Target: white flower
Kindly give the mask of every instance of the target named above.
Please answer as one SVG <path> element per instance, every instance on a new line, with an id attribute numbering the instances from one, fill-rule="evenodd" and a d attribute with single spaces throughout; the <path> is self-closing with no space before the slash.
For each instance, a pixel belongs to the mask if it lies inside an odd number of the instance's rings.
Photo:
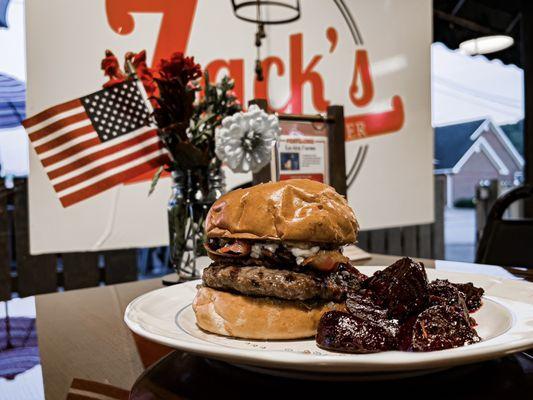
<path id="1" fill-rule="evenodd" d="M 217 130 L 215 136 L 215 153 L 220 160 L 225 163 L 235 172 L 257 172 L 271 160 L 271 152 L 278 138 L 280 130 L 278 118 L 274 115 L 270 115 L 261 109 L 256 105 L 251 105 L 247 112 L 239 112 L 224 118 L 221 125 Z"/>

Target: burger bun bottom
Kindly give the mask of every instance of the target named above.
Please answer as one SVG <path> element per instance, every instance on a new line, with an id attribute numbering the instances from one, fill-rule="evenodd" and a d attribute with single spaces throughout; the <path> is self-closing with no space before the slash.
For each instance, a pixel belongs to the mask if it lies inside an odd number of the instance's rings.
<path id="1" fill-rule="evenodd" d="M 308 308 L 297 302 L 270 298 L 253 297 L 225 292 L 203 286 L 198 289 L 197 294 L 193 302 L 193 309 L 195 313 L 198 326 L 204 330 L 221 335 L 247 339 L 270 340 L 298 339 L 311 337 L 315 335 L 320 318 L 325 312 L 333 310 L 345 310 L 344 304 L 331 302 L 318 305 L 312 308 Z"/>

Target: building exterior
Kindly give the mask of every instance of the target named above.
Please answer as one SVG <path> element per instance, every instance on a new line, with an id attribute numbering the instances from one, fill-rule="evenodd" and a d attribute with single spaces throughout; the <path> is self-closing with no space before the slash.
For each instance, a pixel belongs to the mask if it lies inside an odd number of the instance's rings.
<path id="1" fill-rule="evenodd" d="M 481 179 L 497 179 L 503 181 L 513 181 L 521 173 L 524 163 L 523 159 L 500 127 L 487 118 L 486 119 L 435 127 L 435 159 L 434 164 L 435 174 L 441 174 L 446 176 L 447 190 L 447 205 L 451 207 L 455 201 L 462 199 L 472 199 L 475 194 L 475 188 Z"/>

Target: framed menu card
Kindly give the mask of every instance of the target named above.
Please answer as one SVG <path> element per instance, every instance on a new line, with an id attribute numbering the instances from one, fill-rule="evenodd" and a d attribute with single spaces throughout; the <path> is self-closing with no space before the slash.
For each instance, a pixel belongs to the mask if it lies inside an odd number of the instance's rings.
<path id="1" fill-rule="evenodd" d="M 281 133 L 278 142 L 273 150 L 271 163 L 253 175 L 253 183 L 255 184 L 272 180 L 274 181 L 299 178 L 311 179 L 331 185 L 341 194 L 346 194 L 346 178 L 344 132 L 344 118 L 342 106 L 329 106 L 327 115 L 303 115 L 279 114 Z M 250 103 L 258 104 L 261 108 L 267 108 L 264 100 L 254 100 Z"/>
<path id="2" fill-rule="evenodd" d="M 304 121 L 294 121 L 280 120 L 281 134 L 279 139 L 275 147 L 271 165 L 271 175 L 276 180 L 282 180 L 298 178 L 310 179 L 329 184 L 328 144 L 327 127 L 325 123 L 315 123 Z"/>

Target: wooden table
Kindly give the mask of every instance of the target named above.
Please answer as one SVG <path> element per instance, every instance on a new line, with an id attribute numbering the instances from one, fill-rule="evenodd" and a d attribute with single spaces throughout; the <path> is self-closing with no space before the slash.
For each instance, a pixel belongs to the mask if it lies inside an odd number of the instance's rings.
<path id="1" fill-rule="evenodd" d="M 36 296 L 37 328 L 46 399 L 65 399 L 73 379 L 77 378 L 104 383 L 129 390 L 146 367 L 171 350 L 148 342 L 138 337 L 134 337 L 123 322 L 123 313 L 128 303 L 136 297 L 151 290 L 161 287 L 161 279 L 153 279 L 143 281 Z M 389 265 L 399 257 L 375 255 L 371 259 L 357 264 L 362 265 Z M 423 260 L 427 268 L 435 268 L 436 263 L 432 260 Z M 466 273 L 472 264 L 459 264 Z"/>

